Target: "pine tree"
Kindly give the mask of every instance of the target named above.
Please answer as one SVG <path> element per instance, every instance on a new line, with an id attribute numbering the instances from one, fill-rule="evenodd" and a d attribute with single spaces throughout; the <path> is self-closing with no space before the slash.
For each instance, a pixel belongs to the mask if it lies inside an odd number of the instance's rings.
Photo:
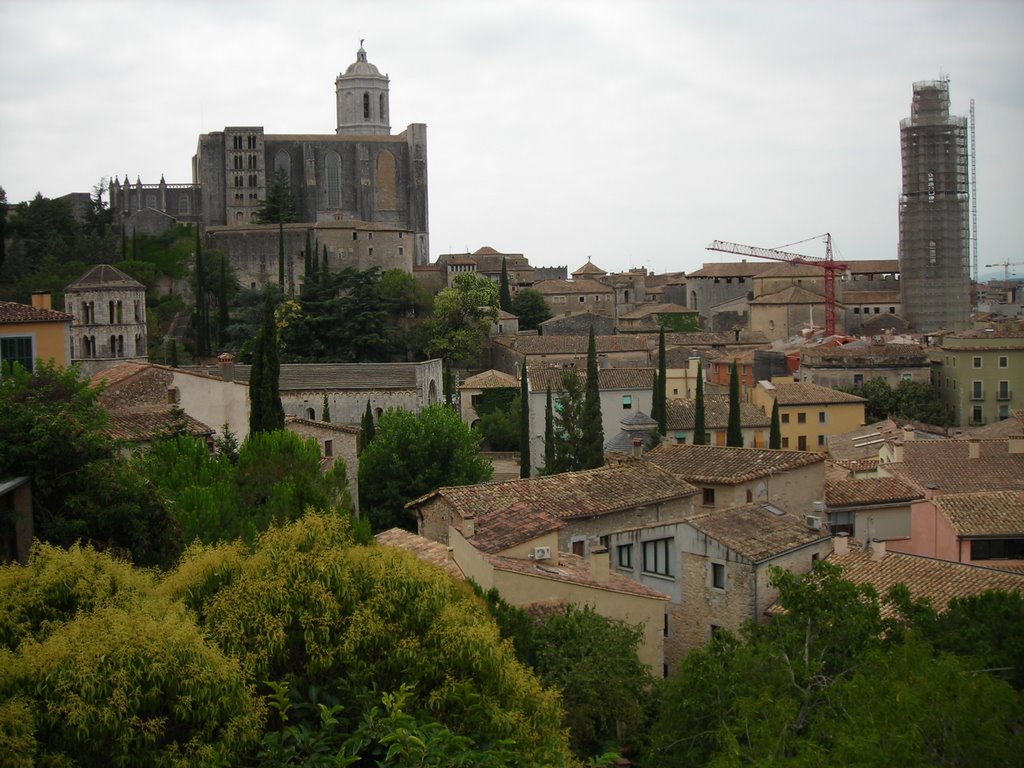
<path id="1" fill-rule="evenodd" d="M 658 423 L 659 432 L 664 437 L 667 433 L 667 358 L 664 327 L 660 327 L 659 336 L 659 347 L 658 370 L 654 395 L 656 400 L 655 407 L 651 410 L 657 410 L 657 416 L 651 415 Z"/>
<path id="2" fill-rule="evenodd" d="M 280 366 L 278 356 L 277 331 L 275 322 L 273 294 L 268 285 L 266 291 L 261 326 L 254 340 L 253 347 L 253 360 L 250 372 L 249 390 L 250 400 L 250 434 L 274 431 L 284 428 L 284 414 L 279 393 L 279 380 Z"/>
<path id="3" fill-rule="evenodd" d="M 775 399 L 772 407 L 769 446 L 770 449 L 781 449 L 781 422 L 778 401 Z"/>
<path id="4" fill-rule="evenodd" d="M 326 392 L 323 396 L 322 409 L 322 421 L 326 423 L 331 423 L 330 405 Z"/>
<path id="5" fill-rule="evenodd" d="M 510 292 L 509 281 L 506 263 L 506 259 L 503 255 L 499 291 L 499 306 L 502 311 L 512 313 L 512 300 Z"/>
<path id="6" fill-rule="evenodd" d="M 730 373 L 728 422 L 727 437 L 727 447 L 743 447 L 744 441 L 742 430 L 741 415 L 740 388 L 737 361 L 733 360 Z"/>
<path id="7" fill-rule="evenodd" d="M 705 411 L 704 382 L 702 364 L 698 362 L 695 407 L 693 445 L 703 445 L 707 444 L 707 437 Z"/>
<path id="8" fill-rule="evenodd" d="M 596 343 L 594 328 L 591 326 L 588 344 L 587 367 L 587 376 L 582 417 L 582 440 L 580 462 L 583 469 L 600 468 L 604 463 L 604 455 L 603 448 L 604 438 L 601 409 Z"/>
<path id="9" fill-rule="evenodd" d="M 520 402 L 520 478 L 528 478 L 531 474 L 530 435 L 529 422 L 529 394 L 527 364 L 525 357 L 522 362 L 521 373 Z"/>
<path id="10" fill-rule="evenodd" d="M 552 395 L 550 384 L 548 384 L 546 394 L 545 421 L 544 443 L 545 467 L 545 473 L 552 473 L 555 463 L 555 449 L 554 426 Z"/>

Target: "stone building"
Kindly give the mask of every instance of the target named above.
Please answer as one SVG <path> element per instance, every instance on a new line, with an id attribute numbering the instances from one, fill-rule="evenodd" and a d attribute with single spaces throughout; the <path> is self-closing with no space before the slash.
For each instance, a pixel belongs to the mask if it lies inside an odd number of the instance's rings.
<path id="1" fill-rule="evenodd" d="M 111 265 L 97 265 L 64 289 L 66 312 L 72 316 L 71 362 L 79 364 L 83 373 L 88 376 L 126 361 L 146 362 L 147 358 L 147 336 L 145 286 Z"/>
<path id="2" fill-rule="evenodd" d="M 814 346 L 801 349 L 799 375 L 802 382 L 833 388 L 846 388 L 859 387 L 874 379 L 883 379 L 891 388 L 896 388 L 902 380 L 928 384 L 931 377 L 931 363 L 926 349 L 920 345 L 851 343 L 843 346 Z"/>
<path id="3" fill-rule="evenodd" d="M 321 451 L 321 466 L 324 472 L 330 471 L 338 459 L 345 464 L 353 514 L 359 514 L 358 467 L 358 442 L 361 431 L 358 426 L 311 420 L 290 415 L 285 421 L 285 429 L 302 437 L 315 439 Z"/>
<path id="4" fill-rule="evenodd" d="M 192 184 L 148 184 L 111 181 L 110 206 L 130 226 L 140 212 L 153 209 L 181 221 L 200 223 L 214 246 L 227 253 L 243 285 L 251 286 L 277 276 L 277 226 L 255 224 L 258 210 L 279 171 L 285 175 L 298 204 L 294 222 L 286 227 L 287 286 L 295 291 L 304 269 L 303 252 L 308 232 L 321 259 L 326 251 L 329 268 L 399 268 L 406 271 L 429 262 L 426 125 L 413 124 L 394 136 L 390 127 L 389 78 L 367 59 L 366 51 L 360 46 L 356 59 L 335 81 L 337 124 L 334 134 L 268 134 L 262 126 L 229 126 L 200 136 L 192 165 Z"/>

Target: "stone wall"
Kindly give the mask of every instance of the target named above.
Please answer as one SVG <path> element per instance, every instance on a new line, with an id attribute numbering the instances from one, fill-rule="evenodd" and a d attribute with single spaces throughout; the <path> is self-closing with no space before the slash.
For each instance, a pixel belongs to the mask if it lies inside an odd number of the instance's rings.
<path id="1" fill-rule="evenodd" d="M 359 514 L 358 476 L 358 443 L 359 431 L 346 426 L 329 423 L 309 421 L 305 419 L 287 419 L 285 428 L 303 437 L 315 439 L 319 446 L 321 455 L 324 459 L 323 468 L 325 472 L 332 469 L 336 461 L 345 462 L 353 513 Z"/>

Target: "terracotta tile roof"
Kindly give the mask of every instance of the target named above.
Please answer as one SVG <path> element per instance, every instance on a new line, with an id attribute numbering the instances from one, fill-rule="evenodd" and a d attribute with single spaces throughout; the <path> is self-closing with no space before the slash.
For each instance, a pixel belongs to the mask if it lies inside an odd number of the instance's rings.
<path id="1" fill-rule="evenodd" d="M 1011 418 L 1004 419 L 978 427 L 964 429 L 965 434 L 970 437 L 987 438 L 1006 438 L 1024 434 L 1024 410 L 1011 411 Z"/>
<path id="2" fill-rule="evenodd" d="M 279 387 L 281 391 L 310 390 L 414 390 L 418 388 L 415 363 L 296 363 L 280 365 Z M 235 364 L 234 369 L 234 382 L 248 383 L 251 366 Z"/>
<path id="3" fill-rule="evenodd" d="M 532 618 L 538 622 L 542 621 L 553 616 L 565 614 L 569 604 L 560 600 L 550 600 L 527 603 L 517 606 L 528 614 Z"/>
<path id="4" fill-rule="evenodd" d="M 824 303 L 824 296 L 808 290 L 800 286 L 791 286 L 774 293 L 763 295 L 748 302 L 752 305 L 804 304 L 813 304 Z"/>
<path id="5" fill-rule="evenodd" d="M 841 476 L 837 479 L 848 479 L 849 472 L 859 472 L 864 473 L 877 471 L 879 460 L 876 456 L 871 458 L 855 459 L 835 459 L 827 461 L 829 465 L 833 465 L 841 472 Z"/>
<path id="6" fill-rule="evenodd" d="M 695 421 L 696 405 L 695 399 L 669 399 L 666 404 L 667 430 L 693 430 Z M 706 395 L 705 400 L 705 421 L 707 429 L 724 429 L 728 427 L 729 407 L 729 399 L 727 395 Z M 760 407 L 751 403 L 740 402 L 741 427 L 762 428 L 770 427 L 771 419 Z"/>
<path id="7" fill-rule="evenodd" d="M 686 278 L 752 277 L 770 269 L 773 265 L 766 262 L 730 262 L 704 263 L 701 269 L 688 273 Z"/>
<path id="8" fill-rule="evenodd" d="M 825 500 L 829 508 L 852 506 L 905 503 L 918 499 L 924 498 L 924 494 L 917 488 L 896 478 L 888 477 L 853 479 L 836 481 L 825 480 Z"/>
<path id="9" fill-rule="evenodd" d="M 132 442 L 146 442 L 168 434 L 180 426 L 190 435 L 197 437 L 206 437 L 214 434 L 215 430 L 196 419 L 182 412 L 175 416 L 167 405 L 112 412 L 108 412 L 108 422 L 104 432 L 110 439 Z"/>
<path id="10" fill-rule="evenodd" d="M 666 346 L 675 346 L 689 348 L 699 347 L 745 345 L 765 346 L 770 343 L 764 333 L 760 331 L 741 331 L 737 340 L 735 333 L 717 332 L 710 332 L 666 333 Z"/>
<path id="11" fill-rule="evenodd" d="M 979 440 L 979 455 L 978 459 L 969 459 L 969 440 L 916 440 L 903 443 L 903 462 L 880 464 L 880 471 L 931 490 L 936 494 L 1000 490 L 1024 490 L 1024 453 L 1013 454 L 1009 452 L 1008 440 Z"/>
<path id="12" fill-rule="evenodd" d="M 914 598 L 928 598 L 935 610 L 944 611 L 953 598 L 970 596 L 988 590 L 1024 591 L 1024 574 L 1015 574 L 1007 571 L 968 565 L 956 562 L 888 551 L 882 560 L 873 560 L 870 552 L 851 546 L 846 555 L 831 554 L 826 560 L 841 566 L 845 578 L 856 583 L 867 583 L 872 585 L 880 595 L 896 584 L 905 584 Z M 891 614 L 891 609 L 883 609 L 883 614 Z"/>
<path id="13" fill-rule="evenodd" d="M 489 246 L 482 246 L 473 252 L 473 255 L 502 255 L 493 248 Z"/>
<path id="14" fill-rule="evenodd" d="M 588 260 L 585 264 L 573 272 L 571 273 L 574 277 L 578 275 L 585 276 L 594 275 L 599 277 L 608 273 Z"/>
<path id="15" fill-rule="evenodd" d="M 646 462 L 635 462 L 629 464 L 556 475 L 466 486 L 441 488 L 408 503 L 407 508 L 413 509 L 436 497 L 441 497 L 462 517 L 483 515 L 491 511 L 507 509 L 517 502 L 525 502 L 535 511 L 545 512 L 559 519 L 596 516 L 687 497 L 698 493 L 697 488 Z"/>
<path id="16" fill-rule="evenodd" d="M 573 294 L 610 294 L 614 290 L 609 286 L 592 279 L 582 278 L 581 279 L 565 280 L 557 279 L 537 281 L 532 287 L 546 296 L 550 295 Z"/>
<path id="17" fill-rule="evenodd" d="M 425 538 L 400 528 L 393 528 L 377 534 L 375 538 L 378 544 L 407 550 L 420 560 L 441 568 L 457 579 L 465 579 L 464 574 L 460 567 L 453 560 L 448 557 L 448 551 L 445 545 Z"/>
<path id="18" fill-rule="evenodd" d="M 97 288 L 107 289 L 116 288 L 128 288 L 145 289 L 144 285 L 122 271 L 110 265 L 102 264 L 94 267 L 81 277 L 74 281 L 65 288 L 65 292 L 71 292 L 78 290 Z"/>
<path id="19" fill-rule="evenodd" d="M 515 377 L 501 371 L 492 369 L 469 377 L 461 382 L 459 389 L 481 389 L 504 388 L 512 388 L 520 386 L 519 380 Z"/>
<path id="20" fill-rule="evenodd" d="M 958 536 L 965 537 L 1007 536 L 1024 536 L 1024 496 L 1018 491 L 994 491 L 986 492 L 951 494 L 935 497 L 932 501 L 949 523 Z"/>
<path id="21" fill-rule="evenodd" d="M 819 453 L 702 445 L 662 443 L 645 455 L 646 463 L 651 463 L 690 483 L 734 485 L 762 477 L 794 470 L 824 461 L 824 455 Z"/>
<path id="22" fill-rule="evenodd" d="M 801 364 L 826 365 L 831 361 L 844 366 L 852 361 L 870 363 L 874 365 L 914 365 L 925 366 L 929 365 L 928 351 L 920 345 L 888 344 L 883 345 L 850 344 L 838 347 L 819 347 L 803 348 L 800 353 L 801 357 Z"/>
<path id="23" fill-rule="evenodd" d="M 285 416 L 286 423 L 294 423 L 314 427 L 331 431 L 358 435 L 362 431 L 359 426 L 347 424 L 319 421 L 311 420 L 294 416 Z"/>
<path id="24" fill-rule="evenodd" d="M 533 508 L 528 502 L 517 502 L 506 508 L 489 510 L 475 517 L 475 534 L 469 540 L 477 549 L 489 554 L 497 554 L 512 547 L 543 535 L 563 528 L 564 524 L 557 518 L 546 511 Z M 461 517 L 455 520 L 456 527 L 462 530 Z"/>
<path id="25" fill-rule="evenodd" d="M 716 363 L 730 365 L 734 360 L 739 365 L 752 365 L 754 361 L 756 349 L 750 348 L 739 348 L 723 349 L 719 348 L 707 351 L 702 357 L 709 363 Z"/>
<path id="26" fill-rule="evenodd" d="M 604 368 L 597 371 L 600 391 L 652 389 L 654 368 Z M 562 387 L 562 376 L 566 373 L 578 376 L 585 387 L 586 377 L 586 369 L 574 368 L 542 367 L 528 367 L 528 381 L 531 392 L 544 392 L 549 385 L 553 392 L 561 391 Z"/>
<path id="27" fill-rule="evenodd" d="M 826 439 L 830 457 L 837 461 L 868 459 L 877 461 L 879 449 L 887 442 L 902 440 L 904 430 L 899 424 L 889 418 L 884 420 L 837 435 L 829 435 Z M 923 440 L 946 439 L 940 436 L 915 429 L 913 440 Z"/>
<path id="28" fill-rule="evenodd" d="M 70 322 L 74 318 L 70 315 L 53 309 L 43 309 L 15 302 L 0 301 L 0 323 L 10 324 L 19 323 L 54 322 Z"/>
<path id="29" fill-rule="evenodd" d="M 587 561 L 566 553 L 559 553 L 559 560 L 555 563 L 550 564 L 493 555 L 484 555 L 487 560 L 495 569 L 527 575 L 537 578 L 566 582 L 593 588 L 667 601 L 669 597 L 660 592 L 610 570 L 608 582 L 603 584 L 594 579 Z"/>
<path id="30" fill-rule="evenodd" d="M 865 399 L 845 392 L 814 384 L 799 382 L 774 384 L 777 399 L 780 406 L 801 405 L 809 405 L 849 403 L 865 403 Z"/>
<path id="31" fill-rule="evenodd" d="M 755 563 L 764 561 L 794 549 L 831 538 L 827 530 L 813 530 L 806 525 L 802 515 L 789 514 L 772 505 L 760 504 L 749 504 L 741 506 L 707 512 L 688 517 L 685 522 L 745 558 Z"/>
<path id="32" fill-rule="evenodd" d="M 585 359 L 588 349 L 589 339 L 587 335 L 579 336 L 519 336 L 499 337 L 494 343 L 513 350 L 522 355 L 556 354 L 575 355 Z M 595 335 L 595 346 L 598 354 L 622 352 L 647 352 L 650 348 L 646 335 L 615 334 L 617 335 Z"/>
<path id="33" fill-rule="evenodd" d="M 125 362 L 94 374 L 90 378 L 90 385 L 95 386 L 104 383 L 109 389 L 121 383 L 150 368 L 151 364 L 147 363 L 131 362 Z"/>
<path id="34" fill-rule="evenodd" d="M 993 338 L 1016 339 L 1024 339 L 1024 323 L 1018 322 L 1008 322 L 995 325 L 991 329 L 972 329 L 949 335 L 945 338 L 954 339 L 989 339 Z"/>

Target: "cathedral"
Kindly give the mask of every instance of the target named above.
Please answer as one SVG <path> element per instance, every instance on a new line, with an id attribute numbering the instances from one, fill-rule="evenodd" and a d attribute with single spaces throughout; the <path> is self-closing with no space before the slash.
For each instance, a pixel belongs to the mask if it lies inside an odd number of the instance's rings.
<path id="1" fill-rule="evenodd" d="M 390 131 L 389 77 L 368 61 L 366 51 L 360 46 L 355 60 L 335 81 L 337 124 L 334 134 L 267 134 L 261 126 L 232 126 L 200 136 L 192 164 L 193 184 L 150 184 L 112 180 L 109 192 L 112 209 L 120 213 L 128 226 L 158 217 L 201 224 L 208 243 L 228 254 L 242 284 L 252 286 L 277 277 L 277 226 L 255 224 L 258 207 L 278 173 L 285 174 L 298 205 L 293 223 L 285 225 L 288 282 L 292 290 L 305 265 L 302 253 L 308 241 L 315 244 L 317 256 L 333 270 L 350 267 L 406 270 L 429 263 L 426 125 L 413 123 L 397 135 Z"/>

